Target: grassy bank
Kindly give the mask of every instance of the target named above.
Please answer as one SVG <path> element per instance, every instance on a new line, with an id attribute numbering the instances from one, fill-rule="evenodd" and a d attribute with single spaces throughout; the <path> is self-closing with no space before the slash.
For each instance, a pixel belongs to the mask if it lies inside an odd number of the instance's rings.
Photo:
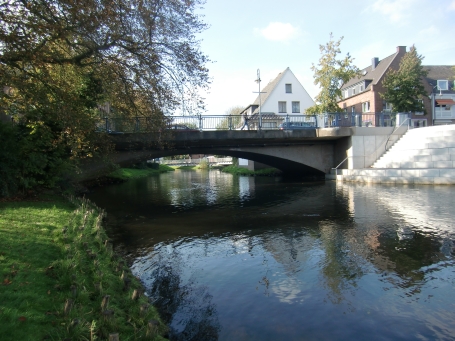
<path id="1" fill-rule="evenodd" d="M 108 177 L 111 178 L 121 180 L 126 180 L 130 179 L 146 177 L 151 175 L 158 174 L 171 171 L 174 171 L 174 168 L 164 165 L 159 164 L 155 164 L 155 168 L 148 167 L 143 169 L 133 168 L 120 168 L 109 174 Z"/>
<path id="2" fill-rule="evenodd" d="M 269 168 L 263 169 L 256 171 L 252 171 L 245 168 L 236 166 L 235 165 L 231 165 L 225 167 L 221 169 L 221 171 L 237 175 L 258 176 L 274 176 L 282 174 L 279 170 L 273 168 Z"/>
<path id="3" fill-rule="evenodd" d="M 10 202 L 0 203 L 0 334 L 2 340 L 107 340 L 110 334 L 118 333 L 121 340 L 165 339 L 161 336 L 166 328 L 159 320 L 158 314 L 142 293 L 142 288 L 138 280 L 132 276 L 124 262 L 113 253 L 111 245 L 102 226 L 104 212 L 87 201 L 76 199 L 67 200 L 57 197 L 48 197 L 32 201 Z"/>

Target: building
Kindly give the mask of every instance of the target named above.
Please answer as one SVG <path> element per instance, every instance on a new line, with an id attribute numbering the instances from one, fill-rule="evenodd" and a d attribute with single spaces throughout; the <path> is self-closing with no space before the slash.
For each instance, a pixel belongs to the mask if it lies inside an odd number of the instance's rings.
<path id="1" fill-rule="evenodd" d="M 384 92 L 384 87 L 381 85 L 387 72 L 389 69 L 398 70 L 401 59 L 406 53 L 406 46 L 398 46 L 395 53 L 381 60 L 376 57 L 372 58 L 371 65 L 361 70 L 361 75 L 352 79 L 342 86 L 342 98 L 338 103 L 344 112 L 357 113 L 362 113 L 363 120 L 375 120 L 375 113 L 386 112 L 391 112 L 391 105 L 381 98 L 380 94 Z M 371 113 L 371 117 L 368 117 L 368 113 Z"/>
<path id="2" fill-rule="evenodd" d="M 261 120 L 262 122 L 262 129 L 275 129 L 282 123 L 287 115 L 293 116 L 298 115 L 302 116 L 307 108 L 314 105 L 314 102 L 305 89 L 293 73 L 288 67 L 283 72 L 279 73 L 277 77 L 271 81 L 261 90 L 253 104 L 246 107 L 241 114 L 248 114 L 250 129 L 257 129 Z"/>
<path id="3" fill-rule="evenodd" d="M 424 80 L 424 85 L 429 94 L 428 108 L 432 118 L 432 125 L 436 125 L 455 124 L 455 86 L 454 82 L 455 76 L 455 66 L 441 65 L 436 66 L 424 66 L 428 73 Z"/>
<path id="4" fill-rule="evenodd" d="M 361 70 L 361 76 L 352 79 L 342 86 L 342 98 L 338 103 L 344 112 L 358 113 L 362 113 L 362 119 L 365 121 L 378 119 L 375 113 L 390 113 L 393 107 L 380 96 L 384 91 L 382 84 L 386 74 L 390 69 L 398 70 L 401 59 L 406 53 L 406 46 L 398 46 L 395 53 L 381 60 L 376 57 L 372 59 L 371 65 Z M 455 76 L 455 72 L 452 66 L 423 66 L 429 74 L 421 81 L 429 96 L 422 99 L 424 108 L 424 112 L 416 112 L 410 113 L 411 122 L 410 123 L 412 127 L 416 127 L 455 123 L 455 93 L 453 80 Z M 438 90 L 438 83 L 444 86 L 444 90 Z"/>

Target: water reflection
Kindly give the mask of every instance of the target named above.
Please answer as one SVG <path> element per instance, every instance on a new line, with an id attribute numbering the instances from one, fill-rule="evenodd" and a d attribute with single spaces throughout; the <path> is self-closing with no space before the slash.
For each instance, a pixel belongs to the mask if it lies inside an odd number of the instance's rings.
<path id="1" fill-rule="evenodd" d="M 218 172 L 181 172 L 105 188 L 90 197 L 114 215 L 113 224 L 117 243 L 134 257 L 133 271 L 143 280 L 170 326 L 172 340 L 317 340 L 321 339 L 342 340 L 362 339 L 379 340 L 452 339 L 455 329 L 453 322 L 455 318 L 454 215 L 450 209 L 454 203 L 450 187 L 423 186 L 419 187 L 291 182 L 269 178 L 235 177 Z"/>

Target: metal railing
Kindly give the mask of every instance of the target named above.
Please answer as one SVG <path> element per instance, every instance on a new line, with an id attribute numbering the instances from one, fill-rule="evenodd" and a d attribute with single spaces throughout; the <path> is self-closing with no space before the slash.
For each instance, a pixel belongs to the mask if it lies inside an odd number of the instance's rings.
<path id="1" fill-rule="evenodd" d="M 407 127 L 406 131 L 407 131 L 412 128 L 411 123 L 412 119 L 408 117 L 406 117 L 400 122 L 399 120 L 399 126 L 395 127 L 392 132 L 388 135 L 385 145 L 384 146 L 386 152 L 390 147 L 388 149 L 388 144 L 392 135 L 401 127 L 405 126 Z M 340 162 L 337 166 L 332 168 L 332 170 L 334 170 L 337 176 L 337 171 L 340 166 L 349 159 L 351 158 L 358 157 L 370 157 L 376 153 L 381 147 L 381 146 L 374 151 L 368 155 L 362 155 L 348 156 Z M 395 140 L 394 143 L 396 142 Z"/>
<path id="2" fill-rule="evenodd" d="M 261 116 L 262 126 L 259 125 L 259 119 L 257 115 L 253 116 L 248 119 L 248 128 L 251 130 L 290 130 L 310 128 L 364 127 L 390 127 L 395 126 L 396 119 L 394 115 L 380 112 L 382 113 L 329 113 L 314 115 L 287 115 L 265 114 Z M 241 130 L 244 125 L 244 118 L 240 115 L 200 115 L 198 116 L 166 116 L 167 121 L 166 128 L 169 129 L 183 131 L 194 130 L 203 131 L 226 130 Z M 162 125 L 150 118 L 141 117 L 125 118 L 111 118 L 105 117 L 100 119 L 97 125 L 97 130 L 113 133 L 118 132 L 140 132 L 160 130 Z"/>

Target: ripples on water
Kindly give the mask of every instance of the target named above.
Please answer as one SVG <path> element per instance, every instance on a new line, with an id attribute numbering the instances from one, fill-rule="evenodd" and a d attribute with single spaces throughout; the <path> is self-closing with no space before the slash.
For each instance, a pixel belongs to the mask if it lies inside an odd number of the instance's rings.
<path id="1" fill-rule="evenodd" d="M 151 297 L 169 324 L 172 340 L 441 340 L 452 340 L 455 333 L 455 292 L 453 187 L 419 187 L 289 182 L 272 178 L 235 177 L 217 172 L 177 172 L 102 189 L 92 194 L 91 199 L 112 213 L 116 242 L 134 257 L 133 271 L 145 284 Z"/>

